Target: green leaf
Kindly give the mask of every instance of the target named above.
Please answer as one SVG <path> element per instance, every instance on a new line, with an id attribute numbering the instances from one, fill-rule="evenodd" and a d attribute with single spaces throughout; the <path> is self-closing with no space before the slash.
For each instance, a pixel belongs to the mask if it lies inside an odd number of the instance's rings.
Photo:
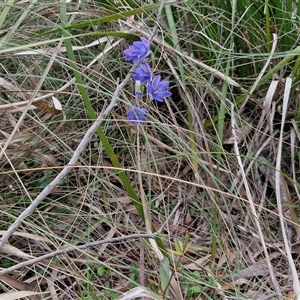
<path id="1" fill-rule="evenodd" d="M 100 277 L 101 276 L 105 275 L 107 271 L 106 270 L 104 267 L 98 267 L 97 269 L 97 273 Z"/>
<path id="2" fill-rule="evenodd" d="M 175 242 L 175 246 L 176 252 L 181 253 L 178 255 L 182 255 L 184 251 L 182 242 L 178 239 L 176 239 Z"/>
<path id="3" fill-rule="evenodd" d="M 163 291 L 167 292 L 167 288 L 169 283 L 169 275 L 170 273 L 169 262 L 167 258 L 165 258 L 161 261 L 160 276 L 160 281 L 161 287 Z"/>

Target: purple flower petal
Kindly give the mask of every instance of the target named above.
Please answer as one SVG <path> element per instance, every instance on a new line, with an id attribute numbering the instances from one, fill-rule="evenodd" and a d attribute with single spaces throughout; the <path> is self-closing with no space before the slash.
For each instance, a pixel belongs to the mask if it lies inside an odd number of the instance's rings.
<path id="1" fill-rule="evenodd" d="M 123 53 L 125 56 L 125 60 L 129 61 L 133 61 L 131 62 L 134 63 L 143 59 L 149 55 L 150 51 L 150 43 L 145 38 L 141 37 L 141 41 L 132 42 L 134 43 L 127 49 L 123 51 Z"/>
<path id="2" fill-rule="evenodd" d="M 169 81 L 161 81 L 158 85 L 157 89 L 160 90 L 164 90 L 168 88 L 169 86 Z"/>
<path id="3" fill-rule="evenodd" d="M 135 105 L 132 109 L 127 112 L 128 120 L 128 122 L 132 122 L 136 124 L 134 125 L 138 125 L 142 122 L 145 122 L 146 120 L 145 116 L 147 112 L 147 109 L 143 108 L 142 109 L 139 105 Z"/>
<path id="4" fill-rule="evenodd" d="M 143 95 L 144 94 L 140 91 L 136 91 L 135 93 L 137 100 L 141 100 Z"/>
<path id="5" fill-rule="evenodd" d="M 166 89 L 169 87 L 169 81 L 163 80 L 165 81 L 160 81 L 161 77 L 162 76 L 158 75 L 149 83 L 147 87 L 147 91 L 152 99 L 157 100 L 155 101 L 163 102 L 165 97 L 169 97 L 173 94 L 171 92 Z"/>
<path id="6" fill-rule="evenodd" d="M 133 52 L 134 48 L 133 46 L 129 46 L 129 48 L 123 51 L 123 53 L 125 56 L 125 60 L 130 61 L 134 59 L 135 57 L 132 52 Z"/>
<path id="7" fill-rule="evenodd" d="M 140 81 L 141 81 L 142 84 L 145 84 L 151 81 L 152 76 L 151 69 L 148 63 L 142 62 L 141 61 L 140 67 L 135 70 L 134 72 L 133 79 Z"/>
<path id="8" fill-rule="evenodd" d="M 161 79 L 161 77 L 162 76 L 158 75 L 152 80 L 151 86 L 152 85 L 154 90 L 156 90 L 157 89 Z"/>

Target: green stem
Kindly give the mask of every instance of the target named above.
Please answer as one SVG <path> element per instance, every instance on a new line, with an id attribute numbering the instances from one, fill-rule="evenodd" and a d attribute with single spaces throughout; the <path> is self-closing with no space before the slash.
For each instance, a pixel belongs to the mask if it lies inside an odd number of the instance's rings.
<path id="1" fill-rule="evenodd" d="M 96 113 L 93 108 L 83 82 L 81 74 L 75 62 L 76 61 L 74 53 L 72 47 L 71 39 L 67 38 L 64 41 L 67 51 L 68 57 L 70 61 L 70 65 L 75 77 L 77 86 L 83 100 L 89 116 L 91 120 L 95 120 L 97 117 Z M 128 178 L 123 170 L 119 170 L 116 172 L 119 177 L 124 187 L 128 194 L 131 198 L 139 214 L 144 221 L 144 217 L 143 208 L 141 202 L 138 196 L 134 190 Z M 103 146 L 105 151 L 111 160 L 112 164 L 115 168 L 123 168 L 107 139 L 101 127 L 98 127 L 97 134 Z M 66 26 L 67 24 L 66 9 L 65 4 L 61 4 L 61 12 L 62 26 Z M 69 32 L 64 30 L 62 35 L 65 37 L 70 37 Z"/>

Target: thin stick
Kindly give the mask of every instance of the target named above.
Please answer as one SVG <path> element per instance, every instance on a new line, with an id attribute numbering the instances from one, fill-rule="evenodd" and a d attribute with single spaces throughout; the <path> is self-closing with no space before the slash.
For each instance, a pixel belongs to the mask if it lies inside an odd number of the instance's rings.
<path id="1" fill-rule="evenodd" d="M 133 72 L 138 66 L 139 62 L 136 62 L 132 67 L 130 71 L 122 82 L 118 85 L 113 94 L 109 106 L 105 110 L 101 112 L 99 116 L 86 133 L 78 146 L 69 162 L 62 170 L 53 180 L 50 184 L 45 187 L 41 192 L 33 201 L 19 216 L 14 222 L 7 230 L 0 240 L 0 250 L 3 246 L 18 228 L 21 224 L 23 220 L 31 214 L 38 206 L 53 190 L 64 178 L 76 164 L 81 154 L 84 150 L 88 144 L 91 138 L 96 132 L 98 128 L 113 109 L 116 105 L 120 94 L 122 90 L 129 81 Z M 159 19 L 161 15 L 165 0 L 161 2 L 160 7 L 158 11 L 157 19 Z M 158 25 L 157 21 L 150 38 L 149 41 L 150 43 L 155 35 Z M 31 97 L 34 98 L 35 94 Z"/>
<path id="2" fill-rule="evenodd" d="M 30 260 L 26 261 L 0 271 L 0 276 L 4 274 L 9 273 L 18 269 L 28 266 L 32 265 L 41 261 L 45 260 L 64 254 L 77 250 L 81 250 L 86 249 L 91 247 L 95 247 L 104 244 L 109 244 L 127 241 L 137 239 L 152 239 L 159 235 L 163 231 L 166 226 L 168 222 L 174 215 L 184 200 L 180 199 L 176 205 L 169 216 L 160 228 L 159 230 L 154 233 L 148 234 L 150 233 L 142 234 L 135 234 L 119 237 L 101 240 L 87 243 L 83 245 L 76 246 L 72 246 L 52 252 Z"/>

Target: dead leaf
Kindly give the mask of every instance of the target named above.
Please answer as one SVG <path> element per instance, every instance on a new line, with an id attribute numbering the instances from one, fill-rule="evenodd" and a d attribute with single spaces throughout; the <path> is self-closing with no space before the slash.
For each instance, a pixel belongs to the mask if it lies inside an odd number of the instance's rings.
<path id="1" fill-rule="evenodd" d="M 13 288 L 20 291 L 31 291 L 34 289 L 34 285 L 32 284 L 31 284 L 17 280 L 11 276 L 6 274 L 2 274 L 4 275 L 0 275 L 0 280 L 8 285 Z"/>
<path id="2" fill-rule="evenodd" d="M 211 255 L 212 254 L 209 254 L 204 257 L 202 257 L 194 262 L 190 263 L 191 264 L 184 265 L 184 267 L 190 270 L 199 270 L 210 261 Z"/>
<path id="3" fill-rule="evenodd" d="M 22 258 L 27 260 L 28 259 L 35 258 L 32 256 L 27 254 L 15 247 L 9 244 L 4 244 L 2 248 L 2 251 L 7 253 L 11 255 L 18 256 L 16 257 Z"/>
<path id="4" fill-rule="evenodd" d="M 240 270 L 239 274 L 233 276 L 234 281 L 235 280 L 241 278 L 249 279 L 250 278 L 260 276 L 265 276 L 269 274 L 269 270 L 266 263 L 264 263 L 260 262 L 252 265 L 242 270 Z"/>
<path id="5" fill-rule="evenodd" d="M 21 299 L 25 297 L 29 297 L 31 296 L 44 294 L 46 293 L 41 293 L 29 291 L 20 291 L 16 292 L 10 292 L 3 294 L 0 296 L 0 300 L 10 300 Z"/>

